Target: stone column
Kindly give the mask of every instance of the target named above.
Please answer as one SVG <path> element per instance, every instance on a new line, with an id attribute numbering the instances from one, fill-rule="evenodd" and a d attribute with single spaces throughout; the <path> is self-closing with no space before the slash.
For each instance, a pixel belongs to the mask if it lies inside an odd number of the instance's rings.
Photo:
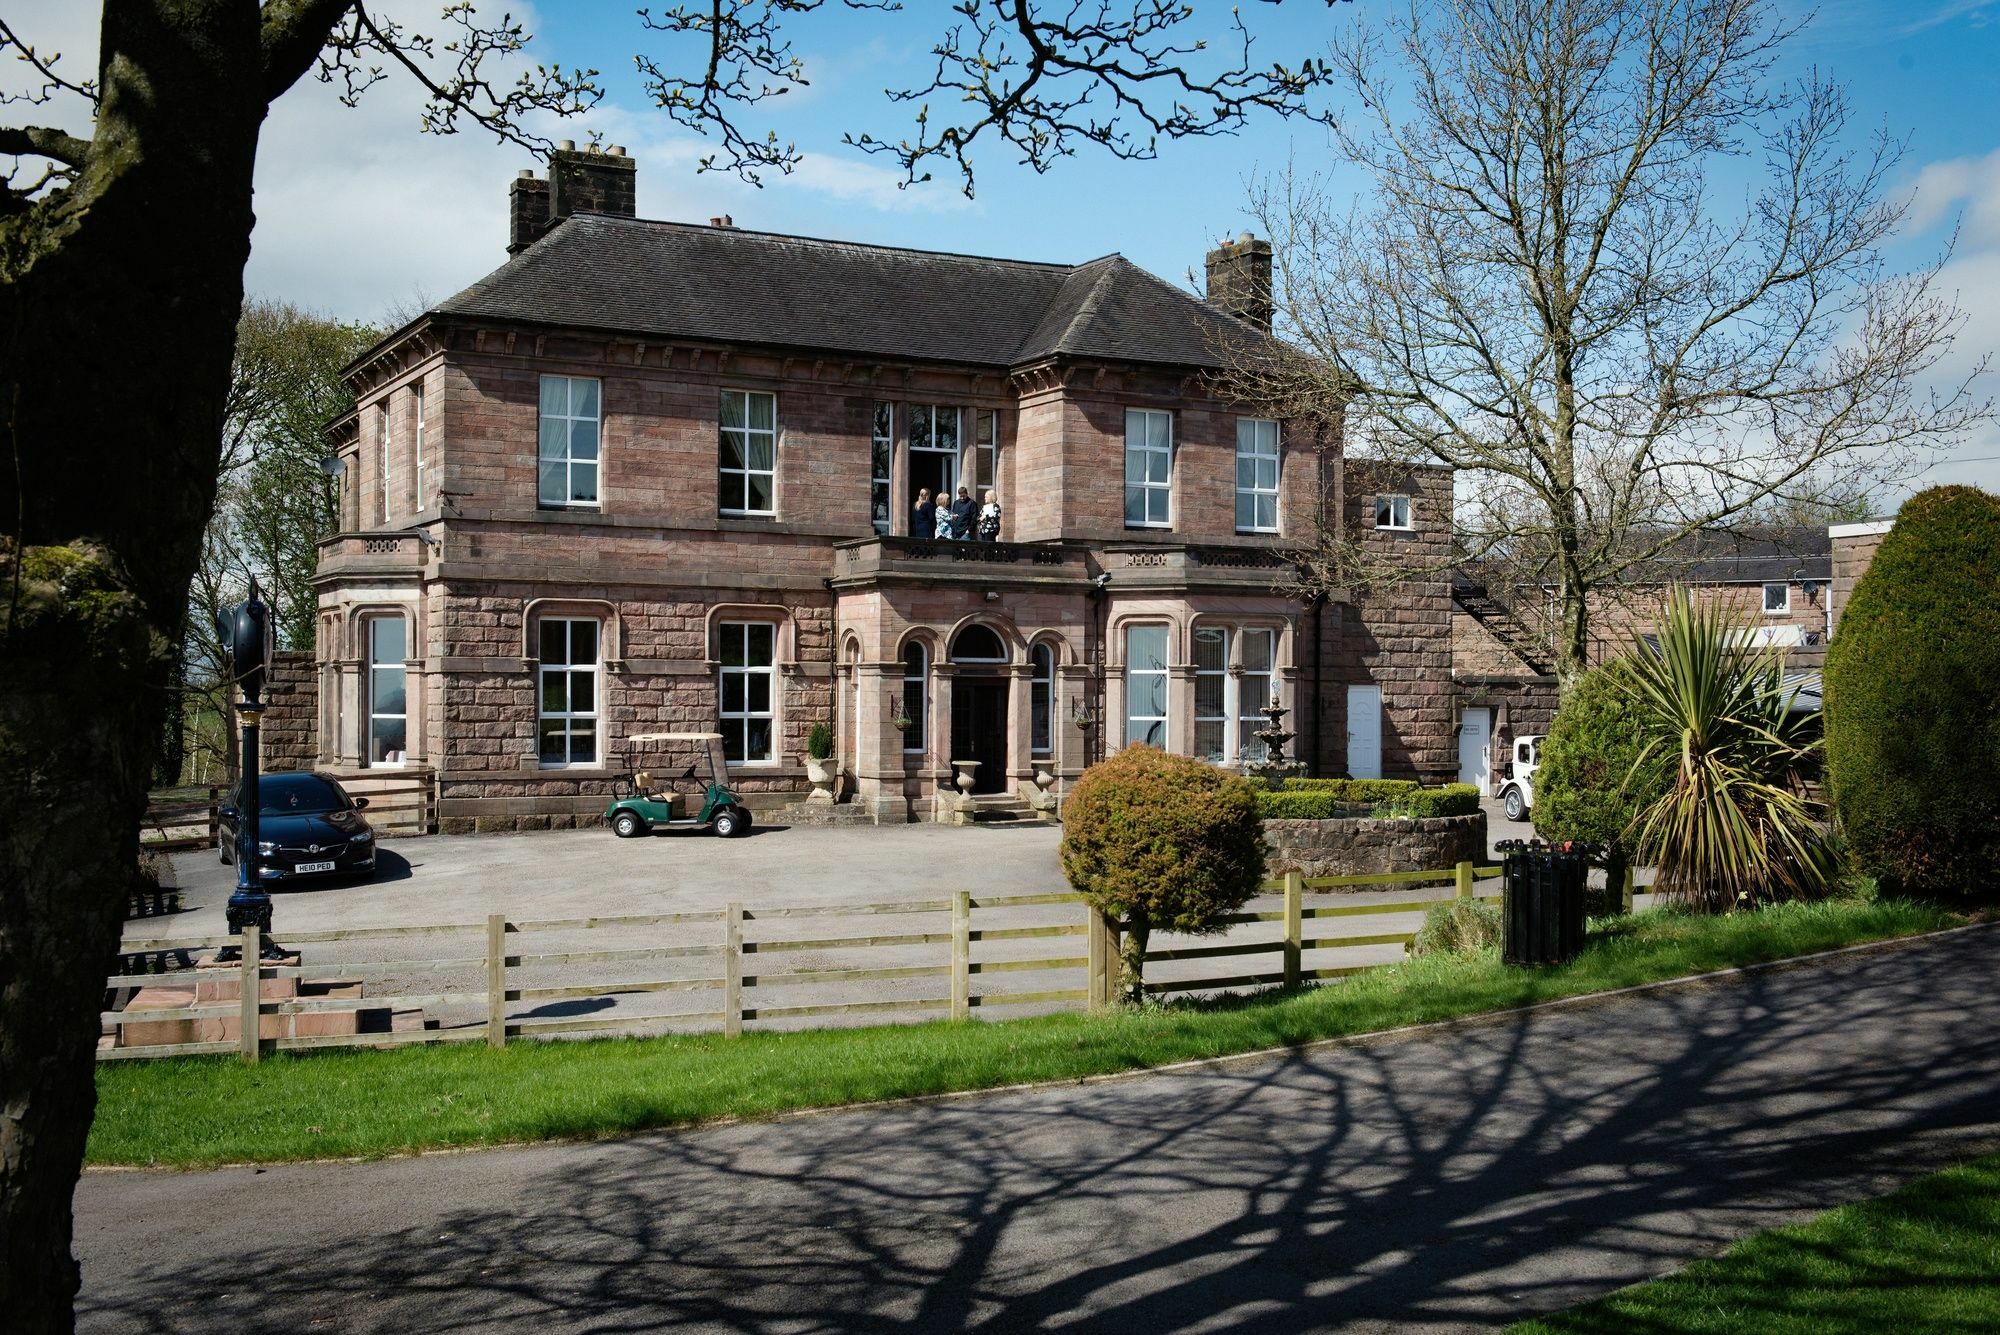
<path id="1" fill-rule="evenodd" d="M 853 666 L 854 679 L 858 683 L 854 743 L 855 802 L 866 809 L 877 824 L 900 824 L 909 822 L 910 812 L 904 792 L 904 736 L 891 722 L 900 706 L 902 687 L 902 665 L 898 662 L 862 662 Z"/>

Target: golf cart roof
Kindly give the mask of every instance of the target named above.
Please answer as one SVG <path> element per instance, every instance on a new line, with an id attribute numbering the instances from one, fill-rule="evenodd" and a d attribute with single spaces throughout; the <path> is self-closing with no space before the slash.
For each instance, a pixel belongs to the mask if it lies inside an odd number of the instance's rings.
<path id="1" fill-rule="evenodd" d="M 723 735 L 718 732 L 659 732 L 628 735 L 627 743 L 647 743 L 669 741 L 696 741 L 721 740 Z"/>

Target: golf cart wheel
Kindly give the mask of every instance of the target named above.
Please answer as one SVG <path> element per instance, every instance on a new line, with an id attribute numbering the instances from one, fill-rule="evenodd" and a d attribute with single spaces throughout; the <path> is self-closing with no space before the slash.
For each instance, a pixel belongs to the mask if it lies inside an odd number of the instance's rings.
<path id="1" fill-rule="evenodd" d="M 647 832 L 645 822 L 634 812 L 627 810 L 618 812 L 612 820 L 612 830 L 617 837 L 627 839 L 637 837 Z"/>
<path id="2" fill-rule="evenodd" d="M 1508 820 L 1518 822 L 1526 819 L 1528 808 L 1522 794 L 1518 788 L 1508 788 L 1503 799 L 1505 816 Z"/>
<path id="3" fill-rule="evenodd" d="M 712 829 L 717 836 L 723 838 L 732 838 L 747 832 L 750 824 L 747 814 L 736 808 L 728 808 L 716 814 L 712 821 Z"/>

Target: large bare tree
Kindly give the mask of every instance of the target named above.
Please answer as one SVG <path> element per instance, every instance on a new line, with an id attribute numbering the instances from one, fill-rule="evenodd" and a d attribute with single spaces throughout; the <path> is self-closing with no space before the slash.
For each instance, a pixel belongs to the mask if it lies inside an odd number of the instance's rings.
<path id="1" fill-rule="evenodd" d="M 1797 27 L 1762 0 L 1422 0 L 1375 28 L 1354 26 L 1334 42 L 1330 65 L 1354 106 L 1335 131 L 1339 151 L 1373 186 L 1358 202 L 1295 170 L 1262 183 L 1256 206 L 1275 246 L 1282 329 L 1296 356 L 1239 367 L 1245 393 L 1304 417 L 1346 406 L 1346 434 L 1355 452 L 1457 469 L 1459 555 L 1496 564 L 1521 587 L 1545 592 L 1559 679 L 1567 685 L 1587 663 L 1592 598 L 1688 549 L 1690 535 L 1763 520 L 1790 501 L 1867 491 L 1990 412 L 1966 376 L 1930 387 L 1962 321 L 1930 268 L 1892 274 L 1882 252 L 1907 210 L 1887 190 L 1900 146 L 1855 132 L 1841 88 L 1813 73 L 1781 79 L 1776 64 Z M 1320 584 L 1365 578 L 1353 546 L 1330 532 L 1301 561 Z"/>
<path id="2" fill-rule="evenodd" d="M 0 157 L 17 165 L 0 183 L 0 747 L 0 1311 L 17 1332 L 68 1330 L 78 1273 L 70 1254 L 70 1201 L 94 1104 L 92 1064 L 102 979 L 115 950 L 185 599 L 212 510 L 252 214 L 252 179 L 260 129 L 272 102 L 314 73 L 352 101 L 380 78 L 411 77 L 427 91 L 426 131 L 484 130 L 544 150 L 537 123 L 586 110 L 602 96 L 594 71 L 530 64 L 518 22 L 460 0 L 421 32 L 358 0 L 104 0 L 96 69 L 79 72 L 0 19 L 0 65 L 28 82 L 0 99 Z M 971 153 L 979 143 L 1008 145 L 1038 170 L 1080 147 L 1145 158 L 1162 139 L 1229 132 L 1256 111 L 1301 115 L 1324 69 L 1255 61 L 1240 22 L 1202 47 L 1189 9 L 1167 0 L 962 0 L 937 26 L 935 108 L 921 103 L 910 139 L 854 138 L 919 178 L 935 160 L 971 179 Z M 791 169 L 798 151 L 745 123 L 760 102 L 806 81 L 784 26 L 815 10 L 897 8 L 855 0 L 708 0 L 642 15 L 678 55 L 640 64 L 663 111 L 721 142 L 708 166 L 754 176 Z M 86 108 L 75 124 L 31 124 L 66 99 Z"/>

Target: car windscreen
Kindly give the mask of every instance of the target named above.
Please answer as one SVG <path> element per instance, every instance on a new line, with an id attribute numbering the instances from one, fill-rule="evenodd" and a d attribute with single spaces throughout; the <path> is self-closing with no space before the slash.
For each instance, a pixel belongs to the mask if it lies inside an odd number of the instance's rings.
<path id="1" fill-rule="evenodd" d="M 259 808 L 262 815 L 292 815 L 319 814 L 346 809 L 349 804 L 341 793 L 325 780 L 310 774 L 264 775 L 259 782 Z"/>

